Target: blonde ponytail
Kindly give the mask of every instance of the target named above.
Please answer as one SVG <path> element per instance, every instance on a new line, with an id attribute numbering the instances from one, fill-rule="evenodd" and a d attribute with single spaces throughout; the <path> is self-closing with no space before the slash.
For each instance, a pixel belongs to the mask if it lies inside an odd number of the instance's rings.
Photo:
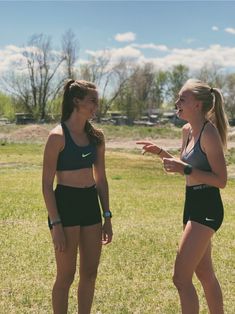
<path id="1" fill-rule="evenodd" d="M 216 126 L 220 135 L 222 143 L 225 149 L 227 148 L 227 138 L 228 126 L 228 122 L 224 108 L 223 103 L 224 103 L 222 94 L 221 93 L 219 89 L 215 88 L 211 88 L 211 92 L 214 97 L 213 103 L 214 102 L 213 106 L 209 111 L 207 114 L 208 119 L 213 122 Z"/>

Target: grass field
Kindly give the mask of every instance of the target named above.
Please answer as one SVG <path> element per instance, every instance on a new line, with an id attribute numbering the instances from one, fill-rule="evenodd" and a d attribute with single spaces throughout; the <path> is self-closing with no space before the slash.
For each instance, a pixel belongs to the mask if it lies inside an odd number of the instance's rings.
<path id="1" fill-rule="evenodd" d="M 92 314 L 180 314 L 178 295 L 171 281 L 173 263 L 182 227 L 181 223 L 184 192 L 184 179 L 178 175 L 168 175 L 163 172 L 161 164 L 157 159 L 151 156 L 145 156 L 129 151 L 111 151 L 107 152 L 107 173 L 110 189 L 111 208 L 114 215 L 113 219 L 114 239 L 111 245 L 104 247 L 96 286 L 96 290 Z M 55 266 L 52 246 L 46 220 L 47 215 L 41 192 L 41 170 L 43 146 L 39 144 L 6 144 L 0 147 L 0 215 L 1 237 L 0 245 L 1 251 L 0 274 L 0 314 L 27 314 L 31 313 L 44 314 L 52 313 L 50 300 L 51 288 L 54 280 Z M 235 200 L 234 196 L 235 182 L 231 177 L 226 188 L 221 191 L 225 207 L 225 217 L 223 225 L 214 238 L 213 253 L 215 264 L 215 268 L 223 289 L 226 314 L 235 314 L 234 296 L 235 292 L 234 253 L 235 242 L 234 229 L 235 215 L 234 217 Z M 76 278 L 71 290 L 70 296 L 69 313 L 76 314 L 76 286 L 79 278 Z M 207 313 L 205 301 L 201 288 L 195 278 L 201 304 L 201 313 Z M 230 156 L 230 164 L 235 160 Z"/>

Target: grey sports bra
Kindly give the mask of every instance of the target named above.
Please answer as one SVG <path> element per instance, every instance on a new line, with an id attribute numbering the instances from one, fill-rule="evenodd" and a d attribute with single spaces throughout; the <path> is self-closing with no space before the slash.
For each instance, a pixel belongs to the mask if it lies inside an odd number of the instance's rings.
<path id="1" fill-rule="evenodd" d="M 186 152 L 187 147 L 189 143 L 189 135 L 184 150 L 181 157 L 182 161 L 183 161 L 191 165 L 191 166 L 200 170 L 207 171 L 211 172 L 211 168 L 206 155 L 202 150 L 200 143 L 201 135 L 208 121 L 206 121 L 203 126 L 200 133 L 199 137 L 197 141 L 193 147 L 189 152 Z"/>

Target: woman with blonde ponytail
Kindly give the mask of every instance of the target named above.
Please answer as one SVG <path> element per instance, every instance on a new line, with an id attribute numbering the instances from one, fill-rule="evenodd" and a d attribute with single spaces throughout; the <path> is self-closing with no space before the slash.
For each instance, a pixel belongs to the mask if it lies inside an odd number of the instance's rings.
<path id="1" fill-rule="evenodd" d="M 199 314 L 199 300 L 194 286 L 192 282 L 193 275 L 195 272 L 203 287 L 210 314 L 223 314 L 223 300 L 221 288 L 214 272 L 211 253 L 211 241 L 212 237 L 222 224 L 224 212 L 223 205 L 220 194 L 220 188 L 226 187 L 227 177 L 227 172 L 224 154 L 227 144 L 227 120 L 223 105 L 223 98 L 221 93 L 217 88 L 211 87 L 207 84 L 198 80 L 190 79 L 184 85 L 180 91 L 176 105 L 178 117 L 188 122 L 182 129 L 182 145 L 180 158 L 176 158 L 155 144 L 150 142 L 142 141 L 136 143 L 143 145 L 143 152 L 149 152 L 158 155 L 163 161 L 164 168 L 168 172 L 175 172 L 185 175 L 186 183 L 185 201 L 183 219 L 183 224 L 184 228 L 175 262 L 173 281 L 178 291 L 180 297 L 182 314 Z"/>
<path id="2" fill-rule="evenodd" d="M 109 207 L 109 199 L 108 184 L 105 171 L 105 148 L 104 137 L 101 131 L 93 127 L 89 120 L 94 116 L 98 107 L 98 94 L 95 84 L 85 81 L 70 80 L 65 84 L 63 97 L 61 123 L 54 128 L 50 133 L 44 150 L 43 171 L 42 179 L 44 200 L 48 211 L 48 225 L 50 229 L 54 247 L 57 269 L 57 273 L 52 293 L 53 314 L 66 314 L 68 310 L 68 302 L 69 290 L 76 272 L 77 254 L 79 250 L 79 273 L 80 277 L 78 288 L 78 314 L 89 314 L 91 310 L 102 244 L 109 244 L 112 240 L 112 227 L 111 220 L 112 214 Z M 53 187 L 55 176 L 57 183 L 54 191 Z M 100 205 L 103 211 L 103 226 Z"/>

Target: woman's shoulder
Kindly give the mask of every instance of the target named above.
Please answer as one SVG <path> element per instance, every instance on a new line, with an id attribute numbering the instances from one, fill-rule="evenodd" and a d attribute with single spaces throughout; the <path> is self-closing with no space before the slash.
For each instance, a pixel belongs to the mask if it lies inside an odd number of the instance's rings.
<path id="1" fill-rule="evenodd" d="M 218 131 L 216 127 L 211 121 L 207 121 L 204 127 L 202 134 L 205 136 L 215 136 L 219 135 Z"/>
<path id="2" fill-rule="evenodd" d="M 221 142 L 220 136 L 218 131 L 216 127 L 212 122 L 208 121 L 205 126 L 201 135 L 201 140 L 202 144 L 207 145 L 215 145 L 218 141 Z"/>
<path id="3" fill-rule="evenodd" d="M 56 125 L 50 132 L 49 131 L 48 140 L 46 140 L 52 144 L 55 143 L 53 144 L 58 144 L 62 143 L 63 145 L 64 138 L 63 129 L 61 124 Z"/>
<path id="4" fill-rule="evenodd" d="M 63 129 L 61 124 L 56 125 L 53 129 L 50 130 L 49 135 L 50 136 L 51 134 L 51 136 L 55 135 L 56 137 L 56 135 L 61 136 L 63 135 Z"/>

